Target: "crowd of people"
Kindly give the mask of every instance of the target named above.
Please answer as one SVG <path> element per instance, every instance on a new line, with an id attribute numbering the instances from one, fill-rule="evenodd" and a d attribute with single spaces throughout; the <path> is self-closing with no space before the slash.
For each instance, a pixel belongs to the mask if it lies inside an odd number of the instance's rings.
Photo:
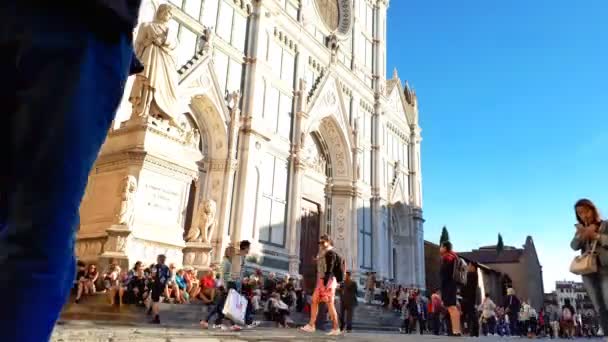
<path id="1" fill-rule="evenodd" d="M 265 274 L 259 269 L 246 271 L 244 261 L 250 246 L 249 241 L 242 241 L 237 252 L 241 262 L 241 273 L 235 276 L 231 272 L 235 250 L 229 246 L 226 250 L 221 267 L 204 269 L 200 272 L 191 267 L 178 268 L 173 264 L 165 265 L 166 259 L 165 255 L 159 255 L 156 263 L 145 267 L 139 260 L 131 270 L 123 270 L 113 262 L 102 272 L 97 270 L 97 266 L 79 261 L 77 265 L 78 269 L 74 285 L 75 295 L 75 303 L 79 303 L 84 296 L 102 292 L 107 296 L 109 305 L 118 305 L 131 304 L 145 307 L 149 314 L 154 314 L 153 323 L 160 323 L 159 311 L 157 303 L 161 301 L 177 304 L 188 304 L 194 301 L 210 307 L 206 318 L 199 323 L 204 328 L 214 328 L 240 330 L 242 327 L 224 317 L 223 310 L 229 289 L 235 289 L 245 297 L 248 303 L 245 320 L 245 327 L 253 327 L 260 323 L 253 320 L 253 314 L 260 312 L 267 320 L 275 322 L 278 327 L 288 327 L 294 324 L 289 315 L 294 312 L 311 312 L 312 295 L 306 295 L 301 286 L 302 277 L 278 276 L 272 272 Z"/>
<path id="2" fill-rule="evenodd" d="M 75 286 L 77 303 L 85 296 L 100 291 L 106 292 L 110 305 L 136 304 L 145 307 L 150 314 L 154 314 L 153 323 L 160 323 L 158 301 L 186 304 L 194 300 L 211 307 L 206 318 L 200 322 L 201 327 L 240 330 L 241 326 L 224 317 L 223 311 L 229 290 L 234 289 L 247 299 L 247 305 L 244 322 L 246 327 L 255 327 L 258 323 L 253 320 L 254 313 L 263 312 L 265 320 L 274 321 L 278 327 L 288 327 L 294 324 L 290 317 L 293 312 L 310 312 L 310 322 L 301 329 L 307 332 L 315 331 L 319 305 L 324 302 L 333 325 L 329 335 L 335 335 L 352 330 L 353 312 L 359 300 L 357 284 L 346 271 L 340 256 L 335 252 L 330 237 L 324 236 L 319 241 L 320 251 L 317 257 L 317 281 L 315 291 L 308 295 L 302 288 L 302 277 L 278 276 L 274 273 L 265 274 L 259 269 L 246 271 L 245 262 L 250 246 L 249 241 L 242 241 L 237 250 L 227 247 L 221 267 L 202 270 L 200 276 L 193 267 L 176 268 L 174 264 L 165 265 L 165 256 L 159 255 L 157 263 L 147 266 L 137 261 L 131 270 L 123 270 L 114 263 L 101 273 L 95 266 L 79 262 Z M 489 292 L 479 299 L 477 267 L 473 262 L 462 265 L 450 242 L 445 242 L 440 246 L 441 264 L 441 286 L 431 292 L 392 284 L 378 282 L 374 271 L 367 274 L 363 295 L 368 304 L 378 300 L 383 307 L 400 314 L 403 320 L 400 332 L 456 336 L 467 334 L 471 336 L 488 335 L 534 337 L 569 337 L 596 336 L 603 329 L 601 312 L 598 319 L 578 312 L 568 299 L 561 308 L 542 308 L 538 311 L 527 300 L 519 298 L 511 287 L 501 303 L 496 303 Z M 232 274 L 234 260 L 241 262 L 240 274 Z M 335 304 L 337 289 L 340 293 L 339 313 Z M 586 285 L 592 286 L 593 279 L 587 279 Z"/>
<path id="3" fill-rule="evenodd" d="M 467 275 L 468 279 L 467 284 L 457 289 L 456 302 L 456 313 L 463 318 L 459 321 L 461 334 L 472 336 L 487 336 L 554 337 L 594 337 L 601 333 L 598 320 L 592 315 L 584 315 L 576 310 L 568 299 L 562 308 L 556 309 L 549 306 L 538 311 L 526 300 L 522 300 L 516 296 L 514 289 L 509 288 L 503 302 L 499 303 L 495 302 L 490 293 L 486 293 L 484 298 L 480 300 L 477 285 L 477 270 L 475 264 L 469 263 Z M 386 282 L 378 283 L 379 292 L 374 296 L 368 290 L 366 300 L 376 301 L 386 309 L 401 315 L 403 322 L 399 332 L 406 334 L 416 333 L 442 335 L 455 335 L 449 311 L 442 298 L 440 288 L 433 291 L 428 298 L 427 291 Z M 376 287 L 366 282 L 366 290 Z"/>
<path id="4" fill-rule="evenodd" d="M 431 330 L 436 334 L 444 333 L 451 336 L 462 336 L 464 332 L 471 336 L 488 335 L 537 337 L 542 336 L 567 338 L 599 335 L 608 329 L 608 267 L 608 252 L 604 246 L 608 246 L 608 226 L 607 221 L 602 220 L 595 205 L 587 199 L 581 199 L 574 206 L 577 221 L 576 232 L 571 244 L 572 249 L 581 251 L 583 258 L 590 258 L 592 266 L 585 269 L 582 275 L 586 289 L 594 305 L 597 316 L 579 314 L 568 299 L 559 309 L 541 308 L 539 312 L 525 300 L 518 298 L 513 289 L 508 289 L 505 303 L 496 304 L 488 292 L 480 302 L 478 298 L 478 286 L 477 269 L 475 263 L 466 263 L 452 250 L 452 244 L 448 241 L 443 242 L 440 247 L 441 262 L 440 271 L 441 286 L 433 293 L 432 300 L 428 302 L 426 311 L 418 302 L 424 302 L 424 297 L 409 289 L 399 289 L 391 295 L 391 301 L 385 301 L 385 305 L 391 304 L 397 309 L 401 308 L 404 313 L 404 332 L 411 332 L 412 323 L 419 322 L 421 334 L 425 329 L 423 324 L 430 320 L 431 324 L 426 329 Z M 597 249 L 598 244 L 603 247 Z"/>

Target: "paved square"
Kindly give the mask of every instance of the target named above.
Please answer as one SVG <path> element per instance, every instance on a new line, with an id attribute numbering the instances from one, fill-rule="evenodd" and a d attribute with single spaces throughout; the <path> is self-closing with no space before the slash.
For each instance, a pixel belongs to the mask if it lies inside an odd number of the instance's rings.
<path id="1" fill-rule="evenodd" d="M 116 325 L 86 321 L 80 321 L 57 325 L 50 341 L 57 342 L 102 341 L 120 342 L 125 341 L 167 342 L 180 341 L 219 342 L 254 341 L 333 341 L 341 340 L 350 341 L 394 342 L 399 341 L 409 342 L 418 341 L 457 341 L 462 339 L 432 336 L 408 335 L 397 334 L 393 331 L 379 332 L 358 332 L 337 337 L 329 337 L 320 332 L 313 334 L 304 334 L 295 329 L 272 329 L 266 328 L 243 331 L 238 333 L 224 332 L 217 330 L 204 330 L 198 329 L 194 326 L 188 327 L 170 327 L 147 325 L 138 325 L 134 326 Z M 483 338 L 464 338 L 465 340 L 488 341 L 521 340 L 518 338 L 481 337 Z M 579 341 L 590 341 L 590 339 L 582 339 Z M 593 341 L 601 341 L 601 339 L 594 339 Z"/>

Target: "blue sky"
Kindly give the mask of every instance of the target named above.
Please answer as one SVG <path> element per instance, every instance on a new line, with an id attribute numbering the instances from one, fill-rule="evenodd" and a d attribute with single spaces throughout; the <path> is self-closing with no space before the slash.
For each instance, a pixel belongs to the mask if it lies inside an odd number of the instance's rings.
<path id="1" fill-rule="evenodd" d="M 438 242 L 442 225 L 446 225 L 457 250 L 469 250 L 474 247 L 496 243 L 498 232 L 502 233 L 506 244 L 521 247 L 527 235 L 533 236 L 544 271 L 545 291 L 553 290 L 555 279 L 577 279 L 567 271 L 573 254 L 568 247 L 574 230 L 573 204 L 578 198 L 587 197 L 595 201 L 604 214 L 608 214 L 608 0 L 567 1 L 563 0 L 391 0 L 388 21 L 388 77 L 397 66 L 401 80 L 408 79 L 418 94 L 423 139 L 422 146 L 423 187 L 426 239 Z"/>

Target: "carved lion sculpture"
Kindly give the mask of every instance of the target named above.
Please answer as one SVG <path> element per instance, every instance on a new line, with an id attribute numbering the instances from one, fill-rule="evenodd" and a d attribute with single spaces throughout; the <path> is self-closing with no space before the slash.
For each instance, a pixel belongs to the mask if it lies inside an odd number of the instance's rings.
<path id="1" fill-rule="evenodd" d="M 215 218 L 216 212 L 216 202 L 209 199 L 203 201 L 199 206 L 192 226 L 188 232 L 186 239 L 187 242 L 203 242 L 208 243 L 212 237 L 217 222 Z"/>

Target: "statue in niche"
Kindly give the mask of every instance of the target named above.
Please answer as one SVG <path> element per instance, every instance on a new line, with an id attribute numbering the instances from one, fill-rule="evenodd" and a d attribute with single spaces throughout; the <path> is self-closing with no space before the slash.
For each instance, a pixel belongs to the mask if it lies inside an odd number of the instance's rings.
<path id="1" fill-rule="evenodd" d="M 117 216 L 117 224 L 122 225 L 131 226 L 133 221 L 134 207 L 134 200 L 137 189 L 137 181 L 135 177 L 131 175 L 128 175 L 123 178 L 120 189 L 121 203 L 119 212 Z"/>
<path id="2" fill-rule="evenodd" d="M 178 82 L 177 65 L 174 51 L 178 44 L 175 33 L 169 31 L 168 23 L 173 17 L 171 5 L 161 4 L 158 8 L 153 21 L 141 24 L 134 45 L 135 53 L 144 66 L 144 70 L 136 76 L 129 99 L 133 107 L 133 116 L 144 117 L 148 115 L 169 121 L 173 126 L 178 127 L 176 118 L 178 111 Z"/>
<path id="3" fill-rule="evenodd" d="M 200 39 L 201 45 L 200 51 L 204 54 L 206 54 L 210 51 L 213 46 L 214 35 L 214 31 L 213 27 L 210 27 L 204 26 L 203 32 Z"/>
<path id="4" fill-rule="evenodd" d="M 186 242 L 198 242 L 209 243 L 213 235 L 217 222 L 215 218 L 216 212 L 216 202 L 210 199 L 208 199 L 203 201 L 198 207 L 192 227 L 190 228 L 186 237 Z"/>

